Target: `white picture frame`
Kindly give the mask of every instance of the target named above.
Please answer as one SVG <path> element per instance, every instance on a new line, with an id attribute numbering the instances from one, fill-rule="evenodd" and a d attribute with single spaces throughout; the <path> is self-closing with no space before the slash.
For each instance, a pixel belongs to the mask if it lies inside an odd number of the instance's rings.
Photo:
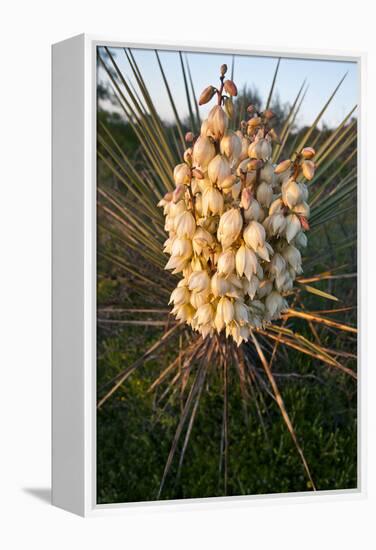
<path id="1" fill-rule="evenodd" d="M 279 50 L 247 46 L 234 48 L 227 44 L 130 44 L 123 41 L 81 34 L 52 46 L 52 189 L 53 242 L 52 385 L 52 501 L 54 505 L 82 516 L 116 513 L 123 509 L 129 513 L 135 507 L 154 507 L 158 509 L 189 507 L 247 506 L 274 503 L 300 502 L 313 499 L 321 501 L 364 498 L 366 494 L 366 445 L 365 436 L 366 410 L 365 321 L 366 315 L 365 246 L 365 208 L 366 194 L 364 186 L 365 84 L 366 58 L 364 53 Z M 358 203 L 358 270 L 359 327 L 358 436 L 358 488 L 353 490 L 233 497 L 217 497 L 201 499 L 98 505 L 96 501 L 96 48 L 101 45 L 206 52 L 224 52 L 232 54 L 324 59 L 357 62 L 359 70 L 359 106 Z"/>

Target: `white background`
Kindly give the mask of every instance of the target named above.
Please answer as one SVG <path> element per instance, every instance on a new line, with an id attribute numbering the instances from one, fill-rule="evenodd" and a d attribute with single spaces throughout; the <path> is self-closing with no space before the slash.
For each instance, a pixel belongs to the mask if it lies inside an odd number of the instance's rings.
<path id="1" fill-rule="evenodd" d="M 1 4 L 0 124 L 1 156 L 0 240 L 1 276 L 0 326 L 0 420 L 1 424 L 0 477 L 1 520 L 0 545 L 4 548 L 126 548 L 233 549 L 241 548 L 324 549 L 374 549 L 376 544 L 375 523 L 376 514 L 375 379 L 372 346 L 374 335 L 374 253 L 375 181 L 372 174 L 376 148 L 374 131 L 376 94 L 375 69 L 375 18 L 368 3 L 361 0 L 351 4 L 338 0 L 249 2 L 241 0 L 225 3 L 200 0 L 116 1 L 14 1 Z M 367 293 L 369 345 L 367 361 L 368 369 L 368 499 L 358 501 L 253 506 L 248 508 L 221 508 L 216 511 L 142 512 L 85 520 L 50 506 L 47 502 L 50 474 L 50 44 L 82 32 L 133 41 L 207 41 L 265 47 L 355 50 L 368 52 L 367 114 L 368 128 L 368 254 L 369 283 Z"/>

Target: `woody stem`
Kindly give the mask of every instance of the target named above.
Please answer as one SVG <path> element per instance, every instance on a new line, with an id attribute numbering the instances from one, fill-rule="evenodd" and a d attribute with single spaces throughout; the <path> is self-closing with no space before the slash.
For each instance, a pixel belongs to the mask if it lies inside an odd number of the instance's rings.
<path id="1" fill-rule="evenodd" d="M 224 87 L 224 75 L 220 77 L 221 84 L 220 88 L 217 92 L 217 104 L 220 105 L 221 105 L 223 89 Z"/>

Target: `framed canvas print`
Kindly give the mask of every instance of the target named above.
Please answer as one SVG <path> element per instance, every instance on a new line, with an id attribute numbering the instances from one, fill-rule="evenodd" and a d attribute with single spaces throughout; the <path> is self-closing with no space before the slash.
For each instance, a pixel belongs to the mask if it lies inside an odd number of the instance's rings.
<path id="1" fill-rule="evenodd" d="M 138 504 L 216 506 L 222 502 L 251 503 L 266 498 L 325 499 L 364 494 L 364 443 L 362 434 L 364 370 L 358 359 L 362 346 L 359 263 L 361 244 L 361 137 L 363 130 L 360 85 L 364 71 L 362 55 L 319 52 L 266 51 L 250 47 L 132 44 L 82 35 L 53 45 L 53 503 L 83 516 Z"/>

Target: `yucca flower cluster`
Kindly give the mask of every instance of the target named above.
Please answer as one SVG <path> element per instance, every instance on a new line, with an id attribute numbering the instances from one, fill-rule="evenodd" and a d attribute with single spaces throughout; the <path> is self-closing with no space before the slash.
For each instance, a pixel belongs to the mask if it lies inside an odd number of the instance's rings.
<path id="1" fill-rule="evenodd" d="M 252 104 L 247 108 L 248 119 L 241 122 L 239 131 L 229 130 L 233 109 L 233 97 L 237 95 L 235 83 L 225 77 L 227 66 L 222 64 L 219 89 L 210 85 L 201 93 L 199 105 L 207 103 L 215 96 L 217 101 L 202 124 L 199 137 L 187 132 L 186 139 L 189 146 L 184 153 L 184 162 L 175 167 L 173 175 L 176 187 L 174 191 L 166 194 L 158 204 L 164 208 L 165 228 L 169 235 L 163 251 L 171 256 L 165 268 L 183 276 L 171 294 L 172 312 L 178 320 L 186 322 L 205 337 L 224 330 L 227 337 L 231 336 L 239 345 L 248 339 L 252 328 L 260 328 L 279 318 L 288 307 L 286 296 L 293 288 L 296 276 L 302 272 L 301 249 L 307 245 L 306 232 L 309 228 L 308 190 L 305 181 L 313 178 L 315 167 L 313 160 L 315 152 L 310 146 L 295 153 L 292 159 L 286 159 L 276 166 L 271 162 L 273 142 L 279 142 L 278 137 L 272 126 L 274 113 L 268 109 L 259 113 Z"/>

